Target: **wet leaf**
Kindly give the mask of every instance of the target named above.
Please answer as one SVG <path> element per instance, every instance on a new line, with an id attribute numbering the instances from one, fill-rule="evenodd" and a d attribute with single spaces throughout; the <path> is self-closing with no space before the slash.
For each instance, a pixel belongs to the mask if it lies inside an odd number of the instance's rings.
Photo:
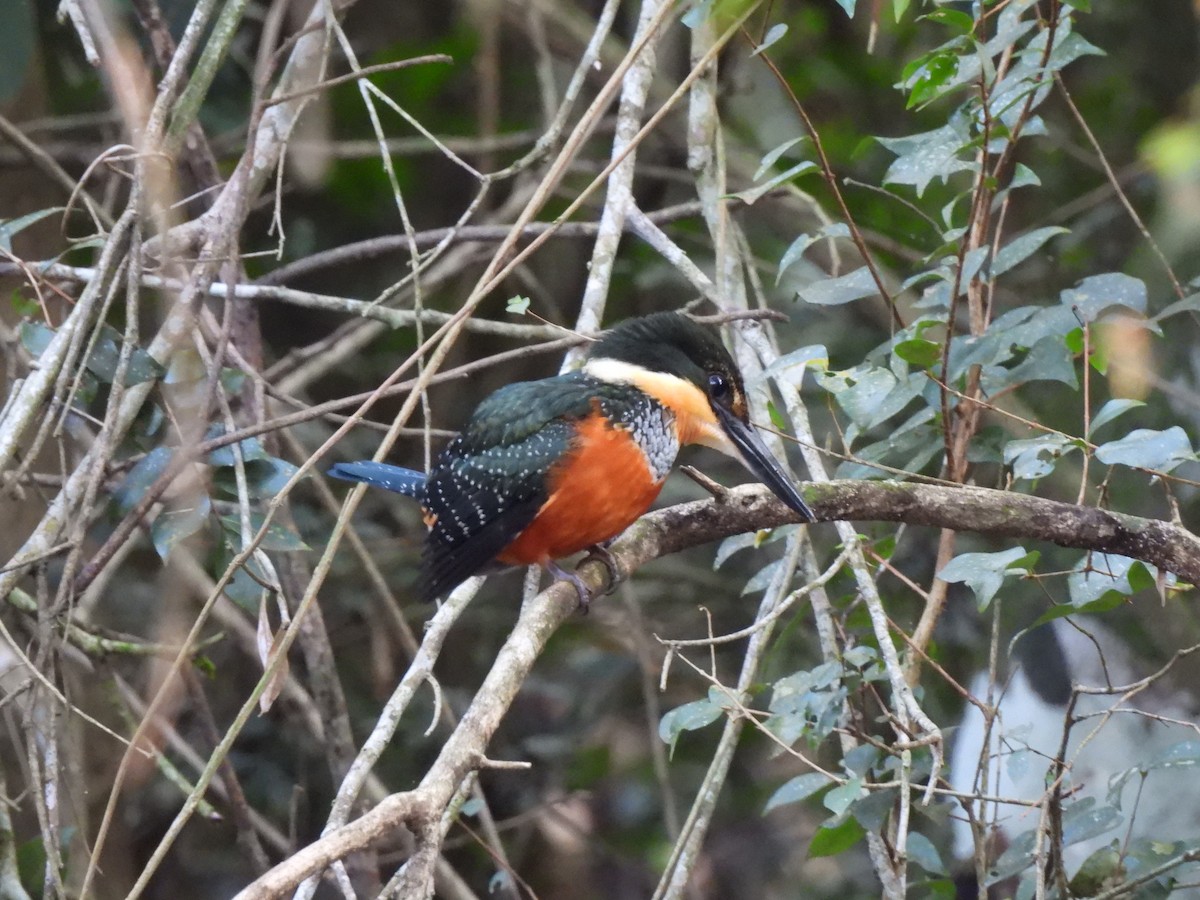
<path id="1" fill-rule="evenodd" d="M 65 211 L 64 207 L 50 207 L 28 213 L 12 219 L 0 220 L 0 249 L 9 254 L 13 253 L 12 241 L 13 237 L 26 228 L 48 217 Z"/>
<path id="2" fill-rule="evenodd" d="M 942 345 L 923 339 L 909 339 L 896 344 L 893 351 L 895 355 L 909 363 L 923 369 L 928 369 L 940 363 L 942 354 Z"/>
<path id="3" fill-rule="evenodd" d="M 807 160 L 796 164 L 785 171 L 774 176 L 766 181 L 744 190 L 730 195 L 731 197 L 742 200 L 746 205 L 751 205 L 776 188 L 791 181 L 800 176 L 819 169 L 816 163 Z"/>
<path id="4" fill-rule="evenodd" d="M 660 739 L 667 743 L 672 754 L 679 738 L 683 732 L 701 729 L 723 717 L 725 713 L 724 707 L 705 698 L 687 703 L 670 711 L 663 716 L 659 728 Z"/>
<path id="5" fill-rule="evenodd" d="M 151 538 L 156 551 L 162 560 L 166 560 L 172 548 L 180 542 L 200 530 L 207 521 L 211 508 L 211 502 L 208 496 L 200 494 L 195 504 L 186 508 L 169 510 L 160 513 L 151 526 Z"/>
<path id="6" fill-rule="evenodd" d="M 1088 434 L 1090 438 L 1099 428 L 1128 411 L 1135 408 L 1142 407 L 1146 405 L 1143 401 L 1131 399 L 1120 398 L 1107 401 L 1096 414 L 1092 417 Z"/>
<path id="7" fill-rule="evenodd" d="M 845 783 L 837 786 L 827 793 L 823 800 L 824 806 L 836 815 L 840 815 L 846 811 L 852 803 L 864 796 L 866 792 L 861 778 L 852 778 Z"/>
<path id="8" fill-rule="evenodd" d="M 259 545 L 262 550 L 289 552 L 311 549 L 295 531 L 272 520 Z M 238 539 L 240 544 L 241 532 L 241 522 L 238 516 L 220 516 L 219 520 L 224 531 Z M 251 534 L 257 534 L 266 518 L 263 514 L 255 512 L 250 514 L 250 524 Z"/>
<path id="9" fill-rule="evenodd" d="M 865 831 L 853 817 L 848 817 L 839 824 L 828 826 L 823 826 L 814 834 L 809 847 L 809 858 L 816 858 L 836 855 L 854 846 L 864 837 Z"/>
<path id="10" fill-rule="evenodd" d="M 814 305 L 838 305 L 869 297 L 878 296 L 878 288 L 868 268 L 864 266 L 843 276 L 818 280 L 811 283 L 798 291 L 799 298 Z"/>
<path id="11" fill-rule="evenodd" d="M 991 275 L 995 277 L 1005 273 L 1030 257 L 1052 238 L 1060 234 L 1069 233 L 1069 229 L 1057 226 L 1052 226 L 1033 230 L 1012 240 L 999 251 L 991 267 Z"/>
<path id="12" fill-rule="evenodd" d="M 1035 480 L 1049 475 L 1054 469 L 1059 459 L 1065 454 L 1080 449 L 1071 439 L 1061 435 L 1047 434 L 1035 438 L 1011 441 L 1004 446 L 1004 463 L 1012 466 L 1014 477 L 1018 479 Z"/>
<path id="13" fill-rule="evenodd" d="M 113 496 L 119 511 L 125 513 L 133 509 L 170 463 L 173 452 L 170 448 L 160 447 L 151 451 L 135 464 Z"/>
<path id="14" fill-rule="evenodd" d="M 1147 307 L 1147 288 L 1142 280 L 1120 273 L 1107 273 L 1083 279 L 1077 287 L 1062 291 L 1060 298 L 1062 303 L 1076 312 L 1083 322 L 1088 323 L 1096 320 L 1104 311 L 1113 306 L 1118 306 L 1144 313 Z"/>
<path id="15" fill-rule="evenodd" d="M 812 772 L 795 777 L 786 782 L 774 792 L 767 802 L 764 812 L 768 812 L 777 807 L 805 800 L 815 795 L 834 783 L 824 774 L 817 772 Z"/>
<path id="16" fill-rule="evenodd" d="M 907 850 L 909 860 L 914 862 L 927 872 L 933 874 L 944 875 L 948 874 L 945 866 L 936 848 L 928 838 L 918 832 L 910 831 L 908 835 Z"/>
<path id="17" fill-rule="evenodd" d="M 1136 429 L 1123 438 L 1099 446 L 1095 452 L 1096 458 L 1108 465 L 1122 465 L 1147 469 L 1162 472 L 1169 472 L 1185 461 L 1195 460 L 1196 456 L 1186 432 L 1178 425 L 1165 430 Z"/>
<path id="18" fill-rule="evenodd" d="M 904 184 L 913 186 L 921 197 L 930 182 L 936 178 L 944 181 L 957 172 L 975 170 L 977 164 L 971 160 L 959 158 L 959 154 L 968 148 L 971 142 L 963 122 L 954 122 L 933 131 L 901 138 L 878 138 L 879 142 L 897 157 L 883 178 L 886 184 Z"/>
<path id="19" fill-rule="evenodd" d="M 762 53 L 787 34 L 788 28 L 787 24 L 779 23 L 770 28 L 766 34 L 762 42 L 750 53 L 751 58 Z"/>
<path id="20" fill-rule="evenodd" d="M 979 611 L 985 610 L 998 591 L 1006 577 L 1012 574 L 1026 574 L 1027 568 L 1036 564 L 1038 554 L 1028 554 L 1022 546 L 1003 551 L 990 553 L 964 553 L 953 558 L 937 575 L 944 581 L 955 583 L 966 583 L 974 593 Z"/>

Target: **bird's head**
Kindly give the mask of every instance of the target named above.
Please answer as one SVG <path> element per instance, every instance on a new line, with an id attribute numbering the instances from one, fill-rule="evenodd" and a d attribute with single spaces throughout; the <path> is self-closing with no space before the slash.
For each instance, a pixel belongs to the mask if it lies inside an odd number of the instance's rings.
<path id="1" fill-rule="evenodd" d="M 811 522 L 816 520 L 795 486 L 750 424 L 743 378 L 737 366 L 715 332 L 678 313 L 659 313 L 628 320 L 605 334 L 591 349 L 584 369 L 589 375 L 610 382 L 631 384 L 670 408 L 675 413 L 681 443 L 707 445 L 735 457 L 792 509 Z"/>

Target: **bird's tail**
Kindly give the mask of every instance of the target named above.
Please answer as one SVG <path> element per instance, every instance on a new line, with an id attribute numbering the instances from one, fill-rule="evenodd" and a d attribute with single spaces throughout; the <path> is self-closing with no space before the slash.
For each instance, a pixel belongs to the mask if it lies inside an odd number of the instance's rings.
<path id="1" fill-rule="evenodd" d="M 358 461 L 347 463 L 337 463 L 328 470 L 327 475 L 344 480 L 362 482 L 421 500 L 424 494 L 427 476 L 421 472 L 388 464 L 371 461 Z"/>

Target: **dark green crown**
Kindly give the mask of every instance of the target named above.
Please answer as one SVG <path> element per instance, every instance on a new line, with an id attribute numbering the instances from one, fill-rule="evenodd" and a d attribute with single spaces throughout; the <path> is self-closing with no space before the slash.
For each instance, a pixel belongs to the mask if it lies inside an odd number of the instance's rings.
<path id="1" fill-rule="evenodd" d="M 707 392 L 710 374 L 722 374 L 736 389 L 737 395 L 742 393 L 742 380 L 738 368 L 715 332 L 678 313 L 664 312 L 627 320 L 607 333 L 590 349 L 589 357 L 596 359 L 612 359 L 684 378 Z"/>

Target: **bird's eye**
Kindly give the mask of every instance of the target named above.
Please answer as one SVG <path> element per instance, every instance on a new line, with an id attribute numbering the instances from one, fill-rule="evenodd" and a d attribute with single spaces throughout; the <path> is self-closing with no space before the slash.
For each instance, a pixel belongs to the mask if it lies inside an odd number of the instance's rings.
<path id="1" fill-rule="evenodd" d="M 730 394 L 730 387 L 728 379 L 720 373 L 711 373 L 708 377 L 708 386 L 709 394 L 712 399 L 720 401 L 728 398 Z"/>

